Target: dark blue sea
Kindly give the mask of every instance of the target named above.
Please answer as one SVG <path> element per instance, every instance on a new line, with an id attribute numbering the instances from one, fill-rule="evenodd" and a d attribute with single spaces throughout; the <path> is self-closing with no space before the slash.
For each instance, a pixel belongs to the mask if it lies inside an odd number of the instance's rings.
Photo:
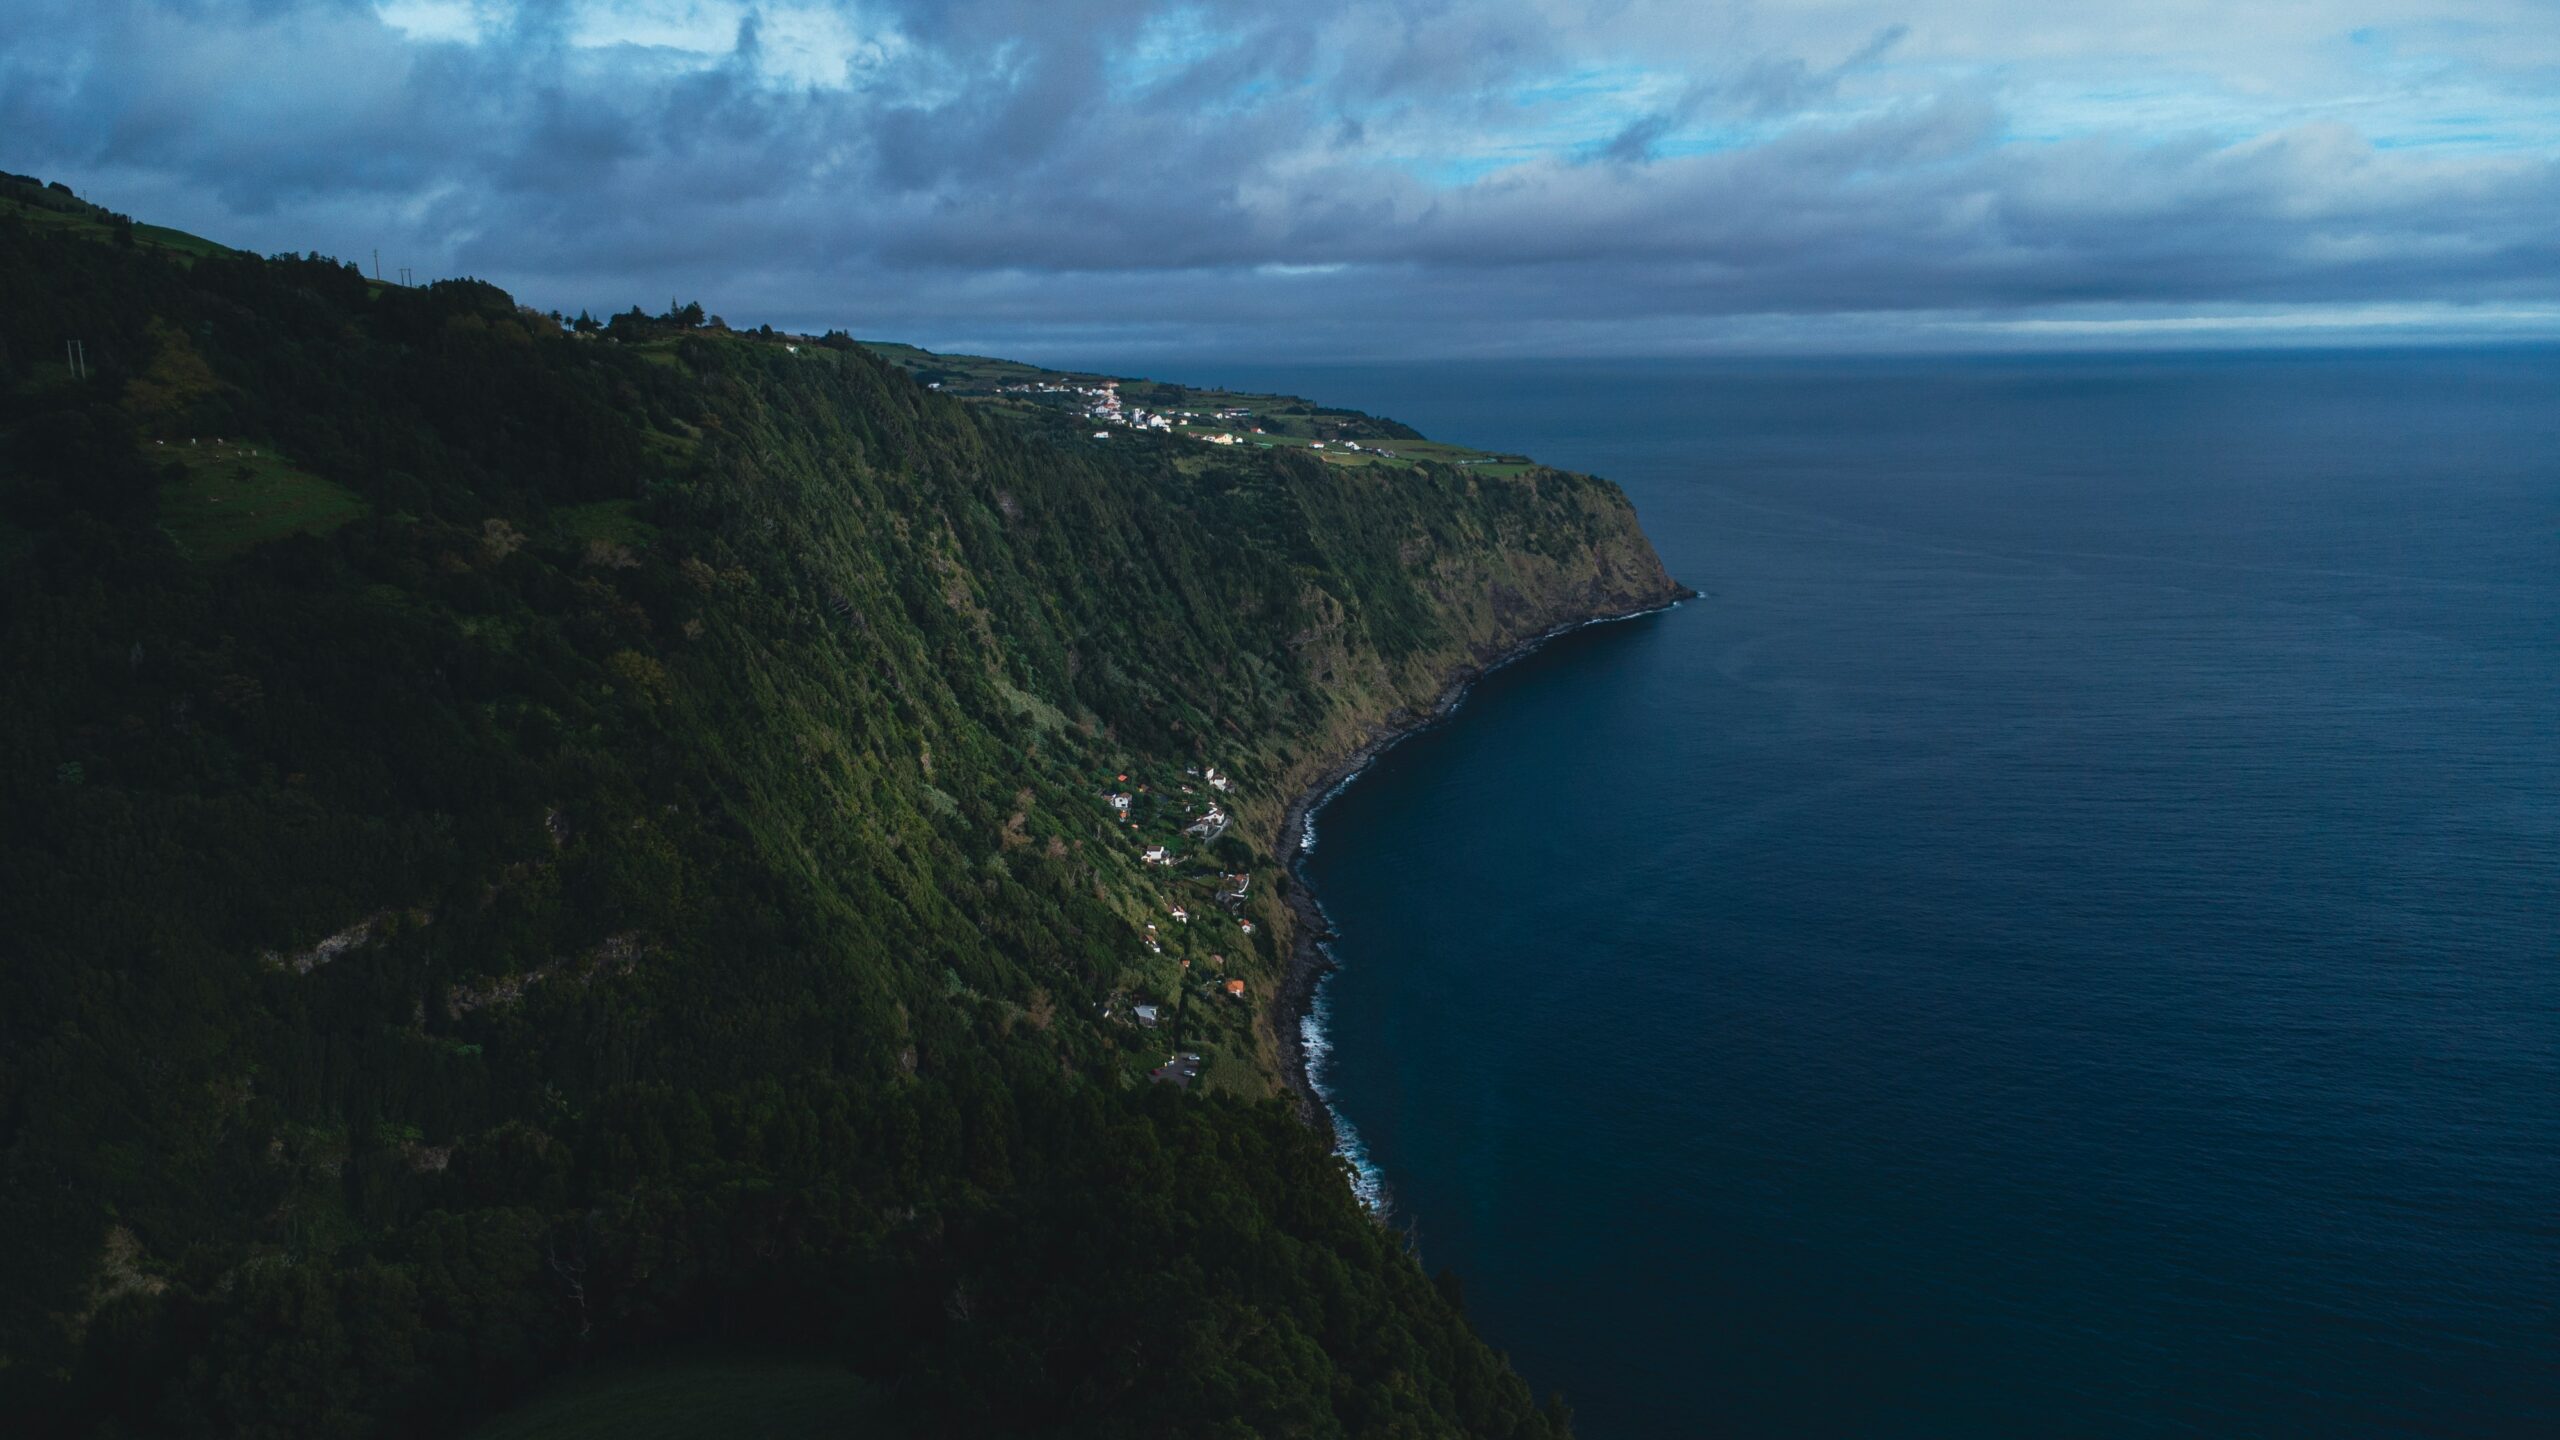
<path id="1" fill-rule="evenodd" d="M 1222 370 L 1184 378 L 1279 386 L 1622 482 L 1672 570 L 1706 597 L 1656 618 L 1583 631 L 1482 683 L 1453 722 L 1396 748 L 1322 812 L 1307 871 L 1341 933 L 1322 1001 L 1326 1087 L 1428 1265 L 1461 1276 L 1470 1312 L 1541 1390 L 1562 1389 L 1594 1436 L 2560 1436 L 2560 354 L 2510 353 Z"/>

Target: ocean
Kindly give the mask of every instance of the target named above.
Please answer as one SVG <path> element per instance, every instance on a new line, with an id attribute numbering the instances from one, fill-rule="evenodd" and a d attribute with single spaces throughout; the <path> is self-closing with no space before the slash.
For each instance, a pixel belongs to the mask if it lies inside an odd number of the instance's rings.
<path id="1" fill-rule="evenodd" d="M 1453 721 L 1394 748 L 1321 812 L 1306 870 L 1340 933 L 1320 1004 L 1322 1079 L 1391 1215 L 1539 1390 L 1562 1390 L 1589 1436 L 2560 1435 L 2560 353 L 2511 352 L 1198 369 L 1182 378 L 1289 390 L 1619 480 L 1692 602 L 1661 616 L 1578 632 L 1482 682 Z"/>

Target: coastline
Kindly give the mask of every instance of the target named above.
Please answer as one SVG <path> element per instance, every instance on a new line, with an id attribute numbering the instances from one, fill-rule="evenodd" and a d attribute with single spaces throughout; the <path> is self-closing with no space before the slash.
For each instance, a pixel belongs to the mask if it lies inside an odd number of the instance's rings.
<path id="1" fill-rule="evenodd" d="M 1287 970 L 1274 1004 L 1272 1027 L 1281 1055 L 1283 1079 L 1304 1121 L 1324 1131 L 1340 1150 L 1344 1129 L 1316 1085 L 1305 1029 L 1315 1009 L 1322 980 L 1337 967 L 1324 948 L 1335 932 L 1302 868 L 1314 817 L 1381 754 L 1403 740 L 1446 721 L 1458 710 L 1475 684 L 1486 675 L 1527 657 L 1561 636 L 1596 625 L 1620 623 L 1663 613 L 1701 595 L 1696 589 L 1676 584 L 1667 597 L 1623 610 L 1600 613 L 1560 624 L 1499 650 L 1478 663 L 1458 667 L 1428 708 L 1393 712 L 1346 756 L 1326 767 L 1284 809 L 1275 857 L 1284 882 L 1281 898 L 1290 915 L 1291 934 Z"/>

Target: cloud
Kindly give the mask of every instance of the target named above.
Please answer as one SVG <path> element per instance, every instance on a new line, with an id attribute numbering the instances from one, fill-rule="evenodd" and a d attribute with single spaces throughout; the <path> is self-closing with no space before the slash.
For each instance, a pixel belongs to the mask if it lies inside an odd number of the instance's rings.
<path id="1" fill-rule="evenodd" d="M 2179 0 L 2061 12 L 2022 0 L 1766 0 L 1706 5 L 1655 0 L 1315 0 L 1287 9 L 1217 0 L 883 0 L 859 4 L 725 0 L 252 0 L 19 0 L 0 52 L 0 166 L 65 179 L 112 205 L 259 247 L 383 253 L 426 274 L 473 272 L 568 310 L 695 294 L 734 319 L 1051 350 L 1065 339 L 1256 353 L 1695 348 L 1773 336 L 2046 335 L 2248 313 L 2247 334 L 2290 313 L 2323 334 L 2352 314 L 2545 316 L 2560 299 L 2560 13 L 2538 0 Z"/>

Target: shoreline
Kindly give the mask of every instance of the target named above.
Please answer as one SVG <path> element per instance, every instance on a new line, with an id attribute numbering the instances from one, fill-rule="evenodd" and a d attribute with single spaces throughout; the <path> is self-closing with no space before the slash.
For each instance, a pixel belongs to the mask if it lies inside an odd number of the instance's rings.
<path id="1" fill-rule="evenodd" d="M 1676 585 L 1668 597 L 1625 610 L 1598 614 L 1561 624 L 1511 645 L 1482 662 L 1458 668 L 1428 708 L 1393 712 L 1349 755 L 1323 769 L 1285 808 L 1274 856 L 1284 882 L 1282 899 L 1291 917 L 1290 954 L 1272 1019 L 1274 1038 L 1281 1052 L 1282 1078 L 1305 1122 L 1325 1132 L 1339 1152 L 1343 1131 L 1329 1103 L 1317 1089 L 1305 1036 L 1323 978 L 1337 968 L 1324 948 L 1335 932 L 1302 868 L 1314 817 L 1384 752 L 1405 739 L 1449 720 L 1481 678 L 1529 656 L 1557 638 L 1593 626 L 1625 622 L 1663 613 L 1701 595 L 1696 589 Z"/>

